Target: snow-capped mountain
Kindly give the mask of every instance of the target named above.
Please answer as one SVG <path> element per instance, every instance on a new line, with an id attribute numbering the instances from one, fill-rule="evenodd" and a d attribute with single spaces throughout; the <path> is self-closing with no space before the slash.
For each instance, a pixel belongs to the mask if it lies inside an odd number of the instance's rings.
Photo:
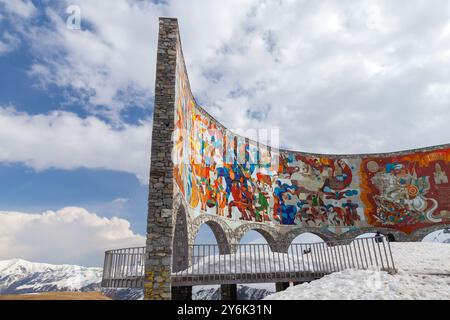
<path id="1" fill-rule="evenodd" d="M 449 243 L 450 245 L 450 229 L 443 229 L 445 230 L 440 230 L 432 233 L 426 236 L 423 241 L 426 242 L 432 242 Z"/>
<path id="2" fill-rule="evenodd" d="M 220 300 L 220 295 L 219 286 L 215 285 L 210 285 L 212 286 L 197 286 L 193 287 L 192 294 L 192 299 L 195 300 Z"/>
<path id="3" fill-rule="evenodd" d="M 240 300 L 261 300 L 267 296 L 274 293 L 276 291 L 274 290 L 268 290 L 267 288 L 261 287 L 248 286 L 242 285 L 238 285 L 237 290 L 237 299 Z"/>
<path id="4" fill-rule="evenodd" d="M 9 260 L 0 261 L 0 294 L 17 294 L 60 291 L 101 291 L 106 295 L 116 300 L 143 300 L 143 289 L 102 289 L 100 285 L 102 274 L 102 269 L 93 267 L 84 267 L 73 265 L 55 265 L 43 263 L 35 263 L 20 259 L 13 259 Z M 239 285 L 238 288 L 238 298 L 244 300 L 259 300 L 272 292 L 266 288 L 257 288 Z M 193 300 L 218 300 L 220 297 L 218 286 L 196 287 L 193 293 Z"/>
<path id="5" fill-rule="evenodd" d="M 73 265 L 55 265 L 43 263 L 35 263 L 20 259 L 7 260 L 0 261 L 0 294 L 19 294 L 45 292 L 64 291 L 79 292 L 92 291 L 102 291 L 105 295 L 117 300 L 138 300 L 143 299 L 143 289 L 101 289 L 102 268 L 88 267 L 84 267 Z"/>
<path id="6" fill-rule="evenodd" d="M 263 283 L 259 284 L 239 285 L 237 287 L 237 300 L 260 300 L 269 295 L 275 292 L 274 283 Z M 220 286 L 214 285 L 208 286 L 197 286 L 193 288 L 192 299 L 195 300 L 220 300 Z"/>
<path id="7" fill-rule="evenodd" d="M 91 268 L 72 265 L 55 265 L 43 263 L 34 263 L 20 259 L 6 260 L 0 262 L 0 294 L 13 294 L 58 291 L 99 291 L 102 273 L 102 268 Z"/>

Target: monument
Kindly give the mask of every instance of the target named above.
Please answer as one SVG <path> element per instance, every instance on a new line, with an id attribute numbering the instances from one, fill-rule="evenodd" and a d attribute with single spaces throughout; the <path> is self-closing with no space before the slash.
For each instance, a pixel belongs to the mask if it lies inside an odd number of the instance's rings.
<path id="1" fill-rule="evenodd" d="M 450 145 L 446 145 L 384 154 L 332 155 L 304 153 L 275 148 L 236 134 L 226 128 L 196 103 L 191 91 L 183 54 L 177 19 L 161 18 L 159 22 L 159 37 L 158 44 L 148 207 L 148 223 L 145 262 L 144 288 L 146 299 L 170 299 L 175 295 L 189 294 L 189 287 L 172 288 L 170 275 L 189 267 L 190 248 L 201 226 L 205 224 L 211 228 L 223 253 L 229 253 L 233 244 L 237 244 L 248 230 L 255 230 L 263 236 L 273 250 L 283 252 L 296 236 L 306 232 L 314 233 L 326 241 L 350 240 L 364 233 L 379 231 L 399 241 L 419 241 L 429 232 L 450 227 L 450 185 L 447 177 L 450 172 Z M 222 286 L 222 293 L 234 290 L 231 284 Z"/>

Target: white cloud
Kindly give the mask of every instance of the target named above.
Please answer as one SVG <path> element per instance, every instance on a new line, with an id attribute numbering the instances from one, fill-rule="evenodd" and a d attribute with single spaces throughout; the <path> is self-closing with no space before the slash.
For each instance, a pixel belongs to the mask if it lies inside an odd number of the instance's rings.
<path id="1" fill-rule="evenodd" d="M 117 129 L 96 117 L 81 118 L 73 113 L 56 111 L 48 114 L 33 115 L 19 112 L 12 108 L 0 108 L 0 162 L 12 163 L 21 162 L 37 170 L 43 170 L 51 168 L 68 169 L 74 169 L 83 167 L 116 170 L 131 173 L 137 176 L 142 183 L 148 183 L 149 162 L 150 156 L 151 122 L 143 122 L 137 125 L 124 124 L 122 128 Z"/>
<path id="2" fill-rule="evenodd" d="M 155 58 L 157 39 L 158 16 L 178 16 L 188 70 L 195 95 L 213 115 L 229 127 L 280 127 L 282 145 L 306 151 L 344 153 L 389 151 L 445 143 L 450 140 L 447 86 L 450 82 L 450 70 L 444 67 L 450 63 L 450 42 L 449 29 L 450 1 L 438 0 L 432 5 L 425 0 L 381 1 L 370 0 L 357 3 L 348 1 L 240 0 L 221 1 L 203 0 L 181 1 L 170 0 L 157 4 L 146 1 L 100 1 L 80 0 L 65 2 L 78 4 L 81 9 L 83 31 L 66 29 L 64 10 L 49 6 L 45 11 L 52 23 L 45 26 L 32 24 L 21 31 L 33 47 L 37 59 L 30 71 L 43 85 L 52 84 L 75 90 L 75 97 L 87 103 L 89 112 L 95 114 L 100 112 L 119 122 L 120 112 L 132 105 L 147 106 L 154 91 Z"/>
<path id="3" fill-rule="evenodd" d="M 24 18 L 28 18 L 33 15 L 36 11 L 36 8 L 30 0 L 0 0 L 0 4 L 3 4 L 8 12 L 10 12 L 20 16 Z"/>
<path id="4" fill-rule="evenodd" d="M 63 263 L 76 264 L 88 266 L 102 266 L 103 254 L 105 250 L 122 247 L 145 246 L 145 238 L 141 235 L 133 233 L 127 220 L 122 219 L 101 217 L 82 208 L 72 207 L 67 207 L 57 211 L 48 211 L 38 214 L 0 211 L 0 259 L 22 258 L 32 261 L 52 263 L 58 264 Z"/>
<path id="5" fill-rule="evenodd" d="M 11 51 L 11 47 L 6 43 L 1 40 L 0 41 L 0 55 L 2 55 L 3 54 Z"/>
<path id="6" fill-rule="evenodd" d="M 19 45 L 20 41 L 11 34 L 7 32 L 4 32 L 2 36 L 0 38 L 0 56 L 7 53 L 14 51 Z"/>
<path id="7" fill-rule="evenodd" d="M 438 9 L 421 1 L 409 2 L 407 12 L 400 3 L 368 1 L 355 3 L 328 1 L 308 2 L 302 1 L 255 1 L 254 9 L 249 16 L 232 24 L 232 37 L 222 44 L 222 49 L 201 63 L 190 62 L 198 55 L 195 49 L 185 50 L 192 88 L 209 111 L 229 127 L 280 127 L 282 145 L 291 148 L 314 152 L 348 153 L 390 151 L 446 143 L 450 140 L 448 97 L 439 103 L 430 98 L 429 84 L 437 81 L 447 83 L 450 79 L 450 72 L 441 66 L 450 64 L 450 42 L 437 39 L 440 30 L 447 27 L 449 3 L 441 2 Z M 181 22 L 183 42 L 187 44 L 191 35 Z M 194 35 L 204 43 L 202 47 L 208 47 L 208 38 L 198 34 Z M 250 117 L 249 114 L 258 114 L 264 109 L 263 117 Z M 442 89 L 437 93 L 443 97 Z"/>
<path id="8" fill-rule="evenodd" d="M 52 7 L 47 8 L 45 13 L 50 21 L 50 26 L 33 25 L 23 33 L 39 57 L 29 71 L 30 75 L 36 77 L 45 88 L 47 84 L 54 84 L 63 88 L 69 88 L 75 91 L 74 97 L 86 104 L 87 110 L 93 113 L 100 113 L 120 123 L 120 111 L 129 106 L 149 106 L 153 93 L 156 53 L 158 9 L 156 5 L 146 2 L 135 2 L 121 0 L 113 2 L 81 1 L 69 2 L 81 5 L 81 27 L 90 26 L 81 30 L 72 30 L 66 27 L 66 16 Z"/>

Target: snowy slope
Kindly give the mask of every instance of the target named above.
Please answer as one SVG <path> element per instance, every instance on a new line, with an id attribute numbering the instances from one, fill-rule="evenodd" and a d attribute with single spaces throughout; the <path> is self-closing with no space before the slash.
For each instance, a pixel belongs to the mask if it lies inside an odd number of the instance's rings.
<path id="1" fill-rule="evenodd" d="M 220 300 L 220 286 L 216 285 L 207 285 L 203 286 L 194 286 L 192 292 L 192 299 L 195 300 Z"/>
<path id="2" fill-rule="evenodd" d="M 390 243 L 391 245 L 394 260 L 397 269 L 400 269 L 411 273 L 420 274 L 424 273 L 443 274 L 450 274 L 450 245 L 445 243 L 408 242 L 403 243 L 399 242 Z"/>
<path id="3" fill-rule="evenodd" d="M 237 285 L 237 296 L 238 300 L 260 300 L 269 295 L 275 292 L 274 284 L 248 284 L 244 285 Z M 192 300 L 220 300 L 220 285 L 209 285 L 207 286 L 197 286 L 193 287 Z"/>
<path id="4" fill-rule="evenodd" d="M 306 284 L 299 285 L 291 287 L 284 291 L 266 297 L 267 300 L 327 300 L 332 299 L 355 300 L 381 300 L 386 299 L 391 300 L 416 299 L 435 299 L 450 300 L 450 277 L 426 276 L 420 276 L 401 271 L 395 275 L 390 275 L 384 272 L 369 270 L 347 270 L 342 272 L 332 274 Z"/>
<path id="5" fill-rule="evenodd" d="M 54 265 L 42 263 L 34 263 L 19 259 L 0 261 L 0 294 L 15 293 L 28 293 L 54 291 L 94 291 L 99 289 L 102 273 L 102 268 L 90 268 L 71 265 Z"/>
<path id="6" fill-rule="evenodd" d="M 310 283 L 297 286 L 276 294 L 268 296 L 272 299 L 363 299 L 367 298 L 380 299 L 419 299 L 423 298 L 438 299 L 450 299 L 450 245 L 441 243 L 405 243 L 396 242 L 391 243 L 394 260 L 399 271 L 395 276 L 373 270 L 364 271 L 348 270 L 330 275 Z M 19 259 L 0 261 L 0 294 L 6 294 L 29 293 L 51 291 L 99 291 L 102 272 L 102 268 L 89 268 L 71 265 L 54 265 L 42 263 L 34 263 Z M 269 284 L 250 284 L 238 286 L 238 298 L 245 300 L 258 300 L 274 292 L 274 283 Z M 141 289 L 112 289 L 102 291 L 109 296 L 115 299 L 135 300 L 143 298 L 143 293 Z M 194 287 L 193 296 L 194 300 L 218 299 L 219 295 L 218 286 L 205 286 L 203 287 Z"/>
<path id="7" fill-rule="evenodd" d="M 309 283 L 291 287 L 286 290 L 266 297 L 269 300 L 340 299 L 439 299 L 450 300 L 450 245 L 443 243 L 391 243 L 394 260 L 399 273 L 393 275 L 375 270 L 347 270 L 329 275 Z"/>
<path id="8" fill-rule="evenodd" d="M 115 300 L 143 300 L 143 289 L 101 289 L 100 285 L 102 274 L 102 268 L 90 268 L 71 265 L 56 265 L 41 263 L 35 263 L 19 259 L 8 260 L 0 261 L 0 294 L 17 294 L 60 291 L 99 291 Z M 270 289 L 270 285 L 264 285 L 260 288 L 251 285 L 247 286 L 240 285 L 238 288 L 238 297 L 243 300 L 258 300 L 275 291 Z M 220 299 L 220 294 L 217 286 L 194 287 L 193 294 L 193 300 L 216 300 Z"/>

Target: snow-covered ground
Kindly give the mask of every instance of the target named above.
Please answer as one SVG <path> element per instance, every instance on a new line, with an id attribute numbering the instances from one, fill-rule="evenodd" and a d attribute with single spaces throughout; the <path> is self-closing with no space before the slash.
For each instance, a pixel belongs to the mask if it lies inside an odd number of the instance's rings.
<path id="1" fill-rule="evenodd" d="M 391 300 L 404 299 L 441 299 L 446 300 L 450 299 L 450 277 L 427 276 L 423 275 L 421 276 L 412 274 L 402 271 L 395 275 L 390 275 L 384 272 L 369 270 L 346 270 L 341 272 L 328 275 L 318 280 L 313 281 L 308 284 L 304 284 L 291 287 L 284 291 L 267 296 L 265 300 L 325 300 L 334 299 L 363 300 L 367 299 L 372 300 L 387 299 Z"/>
<path id="2" fill-rule="evenodd" d="M 102 274 L 102 268 L 88 267 L 84 267 L 73 265 L 56 265 L 41 263 L 30 262 L 22 259 L 13 259 L 9 260 L 0 261 L 0 294 L 28 294 L 44 292 L 69 291 L 77 292 L 84 291 L 97 291 L 101 290 L 104 294 L 116 300 L 137 300 L 143 298 L 143 290 L 130 288 L 120 289 L 101 289 L 100 285 Z"/>
<path id="3" fill-rule="evenodd" d="M 268 296 L 264 299 L 272 300 L 349 299 L 439 299 L 450 300 L 450 245 L 443 243 L 404 243 L 396 242 L 391 244 L 394 260 L 399 273 L 393 275 L 373 269 L 369 270 L 346 270 L 328 275 L 318 280 L 288 288 L 287 290 Z"/>
<path id="4" fill-rule="evenodd" d="M 450 243 L 438 243 L 434 241 L 448 242 L 450 234 L 440 231 L 427 238 L 428 243 L 401 243 L 397 242 L 391 243 L 394 260 L 399 273 L 392 275 L 374 270 L 347 270 L 329 275 L 323 278 L 310 283 L 292 287 L 285 291 L 268 296 L 268 299 L 416 299 L 450 299 Z M 54 265 L 42 263 L 34 263 L 19 259 L 0 261 L 0 294 L 13 293 L 26 293 L 52 291 L 85 291 L 100 290 L 102 268 L 91 268 L 69 265 Z M 253 284 L 239 285 L 238 289 L 242 299 L 258 299 L 275 290 L 273 282 L 263 284 Z M 142 290 L 132 289 L 115 290 L 111 288 L 106 294 L 117 299 L 142 299 Z M 194 287 L 193 294 L 193 299 L 211 299 L 218 296 L 217 286 Z M 305 234 L 303 239 L 294 242 L 314 242 L 318 239 Z M 312 262 L 306 259 L 305 263 Z"/>
<path id="5" fill-rule="evenodd" d="M 395 242 L 391 244 L 394 261 L 397 269 L 406 271 L 410 273 L 421 274 L 446 274 L 450 276 L 450 245 L 446 243 L 407 242 Z"/>
<path id="6" fill-rule="evenodd" d="M 98 288 L 102 273 L 102 268 L 91 268 L 72 265 L 55 265 L 43 263 L 35 263 L 20 259 L 13 259 L 9 260 L 0 261 L 0 294 L 12 292 L 17 293 L 41 292 L 48 291 L 86 291 Z"/>
<path id="7" fill-rule="evenodd" d="M 265 253 L 256 251 L 256 253 L 246 253 L 240 252 L 223 255 L 214 255 L 206 256 L 201 258 L 189 268 L 174 274 L 223 274 L 263 272 L 273 272 L 290 270 L 294 271 L 319 269 L 318 263 L 314 262 L 311 258 L 307 260 L 300 257 L 294 257 L 287 254 L 277 253 L 273 253 L 269 250 Z"/>

